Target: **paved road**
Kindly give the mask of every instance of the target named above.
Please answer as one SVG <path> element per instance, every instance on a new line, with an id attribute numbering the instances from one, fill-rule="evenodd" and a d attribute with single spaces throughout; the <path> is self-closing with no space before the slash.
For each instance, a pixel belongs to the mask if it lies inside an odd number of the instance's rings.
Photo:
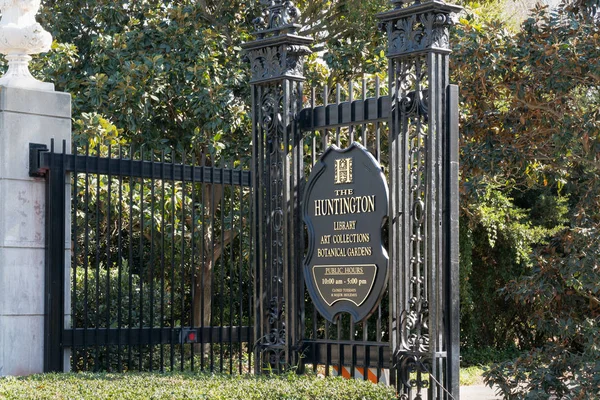
<path id="1" fill-rule="evenodd" d="M 460 400 L 500 400 L 503 399 L 499 396 L 495 395 L 495 391 L 487 386 L 481 385 L 477 385 L 473 386 L 465 386 L 461 387 L 460 392 Z"/>

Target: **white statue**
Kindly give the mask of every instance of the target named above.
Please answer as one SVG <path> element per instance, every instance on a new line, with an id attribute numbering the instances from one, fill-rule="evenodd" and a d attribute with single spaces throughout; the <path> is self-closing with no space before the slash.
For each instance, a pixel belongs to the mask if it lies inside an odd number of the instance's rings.
<path id="1" fill-rule="evenodd" d="M 40 0 L 0 0 L 0 11 L 2 15 L 0 22 L 0 53 L 4 54 L 8 62 L 8 70 L 0 79 L 0 86 L 50 91 L 54 90 L 54 84 L 39 81 L 32 76 L 29 70 L 30 55 L 48 51 L 51 47 L 52 41 L 51 35 L 36 22 L 35 16 L 40 6 Z"/>

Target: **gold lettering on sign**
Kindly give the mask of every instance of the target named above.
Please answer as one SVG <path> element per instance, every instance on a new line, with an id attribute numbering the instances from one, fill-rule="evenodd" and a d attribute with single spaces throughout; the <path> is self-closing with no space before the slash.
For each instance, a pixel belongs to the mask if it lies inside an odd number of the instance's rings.
<path id="1" fill-rule="evenodd" d="M 314 208 L 315 216 L 342 215 L 349 214 L 370 213 L 375 211 L 375 195 L 370 195 L 366 196 L 360 196 L 343 198 L 323 199 L 314 200 Z"/>
<path id="2" fill-rule="evenodd" d="M 370 233 L 350 233 L 348 234 L 339 234 L 333 235 L 332 240 L 333 238 L 333 243 L 337 244 L 354 243 L 366 243 L 370 241 Z"/>
<path id="3" fill-rule="evenodd" d="M 347 266 L 337 267 L 331 266 L 333 267 L 326 267 L 325 271 L 325 275 L 360 275 L 364 274 L 364 269 L 360 266 Z"/>
<path id="4" fill-rule="evenodd" d="M 372 255 L 372 247 L 368 246 L 363 246 L 359 247 L 344 247 L 322 248 L 317 248 L 317 256 L 321 258 L 328 258 L 351 257 L 366 257 Z"/>
<path id="5" fill-rule="evenodd" d="M 334 184 L 347 184 L 353 182 L 352 177 L 352 164 L 353 158 L 344 158 L 335 160 L 334 177 Z"/>
<path id="6" fill-rule="evenodd" d="M 355 220 L 353 221 L 334 221 L 333 225 L 333 229 L 336 230 L 354 230 L 356 227 L 356 222 Z"/>
<path id="7" fill-rule="evenodd" d="M 335 195 L 338 196 L 350 196 L 354 194 L 354 190 L 352 189 L 341 189 L 337 190 L 334 190 Z"/>

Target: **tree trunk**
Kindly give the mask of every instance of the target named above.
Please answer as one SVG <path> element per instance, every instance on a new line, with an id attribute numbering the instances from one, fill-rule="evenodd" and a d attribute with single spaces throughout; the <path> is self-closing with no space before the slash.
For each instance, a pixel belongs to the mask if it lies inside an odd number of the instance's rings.
<path id="1" fill-rule="evenodd" d="M 213 239 L 214 217 L 223 195 L 223 189 L 222 185 L 205 185 L 203 192 L 204 213 L 203 218 L 204 229 L 203 246 L 201 250 L 201 260 L 195 271 L 193 288 L 194 292 L 192 313 L 194 327 L 208 327 L 212 326 L 211 315 L 212 317 L 212 299 L 214 294 L 212 286 L 212 279 L 214 266 L 224 250 L 238 234 L 230 229 L 222 233 L 222 243 L 219 236 Z M 206 342 L 211 337 L 203 337 L 205 345 L 198 344 L 193 347 L 197 354 L 202 353 L 207 354 L 210 347 Z"/>

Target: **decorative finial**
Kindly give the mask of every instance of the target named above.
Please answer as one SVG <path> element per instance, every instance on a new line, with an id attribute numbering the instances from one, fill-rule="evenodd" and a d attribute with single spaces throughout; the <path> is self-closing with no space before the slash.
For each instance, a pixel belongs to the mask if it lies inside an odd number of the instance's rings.
<path id="1" fill-rule="evenodd" d="M 390 0 L 390 1 L 395 7 L 397 9 L 401 8 L 406 7 L 414 3 L 415 4 L 421 3 L 420 2 L 420 0 Z"/>
<path id="2" fill-rule="evenodd" d="M 300 17 L 300 11 L 295 5 L 293 1 L 287 0 L 261 0 L 260 3 L 266 6 L 261 17 L 256 18 L 253 22 L 258 35 L 262 37 L 270 33 L 277 35 L 289 32 L 294 34 L 300 26 L 297 23 Z"/>
<path id="3" fill-rule="evenodd" d="M 4 54 L 8 62 L 8 70 L 0 79 L 0 86 L 50 91 L 54 90 L 54 84 L 40 81 L 32 76 L 29 70 L 30 55 L 48 51 L 51 47 L 52 39 L 51 34 L 44 30 L 40 24 L 36 22 L 35 18 L 40 6 L 40 0 L 0 0 L 0 11 L 2 15 L 0 22 L 0 53 Z"/>

